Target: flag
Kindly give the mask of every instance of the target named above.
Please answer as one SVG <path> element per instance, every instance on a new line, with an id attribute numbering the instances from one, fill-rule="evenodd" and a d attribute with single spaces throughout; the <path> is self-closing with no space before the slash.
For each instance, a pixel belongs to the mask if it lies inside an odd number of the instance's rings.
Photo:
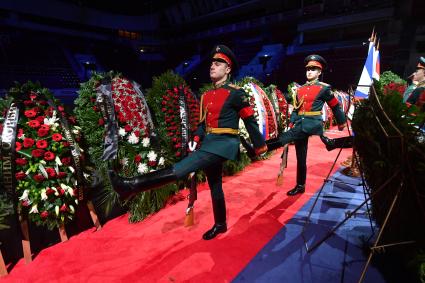
<path id="1" fill-rule="evenodd" d="M 379 80 L 380 76 L 380 62 L 379 41 L 376 47 L 375 41 L 376 43 L 376 35 L 373 30 L 370 40 L 369 38 L 369 44 L 367 57 L 363 68 L 361 76 L 354 95 L 355 98 L 360 99 L 368 98 L 370 87 L 373 83 L 373 79 Z M 352 104 L 348 110 L 347 115 L 350 120 L 352 119 L 354 112 L 354 105 Z"/>
<path id="2" fill-rule="evenodd" d="M 376 80 L 379 80 L 380 78 L 380 59 L 379 46 L 379 42 L 378 44 L 374 51 L 373 56 L 373 71 L 372 78 Z"/>
<path id="3" fill-rule="evenodd" d="M 374 67 L 374 56 L 375 50 L 373 41 L 372 40 L 369 44 L 368 54 L 362 72 L 357 88 L 354 95 L 357 98 L 367 98 L 369 93 L 369 89 L 373 81 L 372 77 L 375 68 Z"/>

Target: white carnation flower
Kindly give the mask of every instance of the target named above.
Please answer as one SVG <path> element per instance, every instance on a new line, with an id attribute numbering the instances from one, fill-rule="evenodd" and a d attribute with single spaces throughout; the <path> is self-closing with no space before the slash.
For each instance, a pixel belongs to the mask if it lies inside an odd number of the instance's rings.
<path id="1" fill-rule="evenodd" d="M 150 139 L 146 137 L 147 138 L 143 138 L 142 143 L 143 147 L 148 147 L 150 144 Z"/>
<path id="2" fill-rule="evenodd" d="M 62 166 L 63 165 L 59 157 L 57 156 L 56 155 L 55 160 L 56 164 L 60 166 Z"/>
<path id="3" fill-rule="evenodd" d="M 54 111 L 52 117 L 50 118 L 44 118 L 44 124 L 48 125 L 54 130 L 60 125 L 56 122 L 59 121 L 59 118 L 56 118 L 56 111 Z"/>
<path id="4" fill-rule="evenodd" d="M 128 142 L 131 144 L 135 144 L 139 143 L 139 139 L 134 133 L 130 133 L 132 134 L 128 137 Z"/>
<path id="5" fill-rule="evenodd" d="M 38 208 L 37 210 L 37 205 L 34 205 L 30 208 L 32 209 L 28 212 L 31 213 L 39 213 Z"/>
<path id="6" fill-rule="evenodd" d="M 46 189 L 42 189 L 41 192 L 41 199 L 43 200 L 47 200 L 48 198 L 47 194 L 46 193 Z"/>
<path id="7" fill-rule="evenodd" d="M 119 130 L 119 134 L 122 138 L 123 137 L 126 135 L 126 132 L 124 128 L 120 128 Z"/>
<path id="8" fill-rule="evenodd" d="M 147 155 L 149 161 L 156 161 L 157 157 L 157 154 L 153 151 L 149 151 L 149 153 Z"/>
<path id="9" fill-rule="evenodd" d="M 164 165 L 165 161 L 166 160 L 162 157 L 160 157 L 158 163 L 159 167 L 160 166 Z"/>
<path id="10" fill-rule="evenodd" d="M 148 172 L 148 168 L 147 164 L 143 163 L 140 163 L 138 166 L 138 170 L 137 168 L 138 173 L 143 174 Z"/>
<path id="11" fill-rule="evenodd" d="M 23 193 L 19 199 L 20 200 L 25 200 L 23 201 L 28 200 L 29 192 L 29 190 L 24 190 L 24 191 Z"/>
<path id="12" fill-rule="evenodd" d="M 123 166 L 127 166 L 128 165 L 128 161 L 129 159 L 125 157 L 126 158 L 121 159 L 121 162 L 120 162 Z"/>

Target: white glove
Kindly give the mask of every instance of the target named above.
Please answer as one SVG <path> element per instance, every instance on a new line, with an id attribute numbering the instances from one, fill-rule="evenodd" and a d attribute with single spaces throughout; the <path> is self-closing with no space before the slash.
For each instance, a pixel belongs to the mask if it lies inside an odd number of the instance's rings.
<path id="1" fill-rule="evenodd" d="M 189 149 L 191 152 L 195 151 L 197 144 L 198 143 L 194 141 L 190 141 L 188 144 Z"/>

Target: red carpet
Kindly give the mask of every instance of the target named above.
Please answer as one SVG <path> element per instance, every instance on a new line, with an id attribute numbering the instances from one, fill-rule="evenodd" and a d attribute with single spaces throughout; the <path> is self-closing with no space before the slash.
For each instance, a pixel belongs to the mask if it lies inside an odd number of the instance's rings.
<path id="1" fill-rule="evenodd" d="M 267 160 L 254 163 L 238 175 L 224 178 L 224 188 L 227 204 L 228 232 L 211 241 L 203 241 L 201 235 L 213 225 L 213 218 L 209 191 L 205 189 L 206 184 L 202 184 L 195 207 L 195 225 L 190 228 L 183 227 L 184 213 L 187 202 L 181 201 L 167 207 L 139 224 L 129 224 L 125 215 L 108 222 L 100 232 L 87 231 L 71 238 L 68 242 L 58 244 L 42 251 L 31 264 L 27 265 L 21 260 L 2 281 L 9 282 L 161 282 L 229 282 L 239 273 L 256 254 L 309 199 L 321 186 L 338 152 L 327 152 L 318 137 L 312 137 L 309 144 L 307 185 L 305 194 L 294 197 L 287 197 L 285 192 L 294 186 L 296 161 L 294 147 L 290 145 L 288 165 L 284 174 L 285 178 L 283 187 L 277 187 L 275 183 L 280 161 L 280 151 Z M 338 163 L 343 162 L 350 153 L 351 149 L 344 149 Z"/>

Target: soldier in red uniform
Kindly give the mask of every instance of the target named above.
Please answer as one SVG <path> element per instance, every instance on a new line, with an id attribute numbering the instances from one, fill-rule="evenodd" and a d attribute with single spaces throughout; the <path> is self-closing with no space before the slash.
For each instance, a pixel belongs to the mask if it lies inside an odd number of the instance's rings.
<path id="1" fill-rule="evenodd" d="M 256 155 L 266 152 L 267 148 L 258 127 L 253 110 L 249 103 L 249 97 L 243 90 L 229 83 L 230 74 L 237 69 L 237 62 L 233 53 L 229 48 L 223 45 L 217 45 L 212 52 L 212 62 L 210 68 L 210 77 L 214 85 L 213 89 L 203 94 L 201 100 L 201 119 L 194 139 L 194 143 L 202 142 L 201 147 L 196 151 L 173 166 L 133 178 L 124 178 L 117 176 L 115 172 L 109 170 L 109 175 L 114 188 L 124 200 L 140 192 L 156 188 L 184 177 L 190 173 L 200 169 L 204 170 L 207 176 L 208 182 L 210 188 L 215 222 L 212 228 L 203 235 L 203 239 L 208 240 L 212 239 L 219 234 L 227 231 L 225 198 L 222 187 L 222 163 L 228 159 L 235 160 L 238 155 L 240 141 L 238 131 L 240 117 L 243 121 L 254 145 Z"/>
<path id="2" fill-rule="evenodd" d="M 407 103 L 411 104 L 415 104 L 417 106 L 423 111 L 425 111 L 425 58 L 420 56 L 419 60 L 413 79 L 414 80 L 418 82 L 415 89 L 413 90 L 411 94 L 407 100 Z"/>
<path id="3" fill-rule="evenodd" d="M 269 150 L 272 150 L 294 141 L 296 150 L 297 162 L 297 183 L 295 187 L 286 193 L 290 196 L 305 192 L 305 186 L 307 169 L 306 162 L 308 143 L 308 138 L 312 135 L 317 135 L 321 136 L 323 134 L 322 107 L 326 102 L 332 110 L 337 121 L 339 130 L 343 130 L 345 125 L 346 119 L 337 99 L 332 94 L 330 85 L 319 81 L 318 79 L 326 65 L 326 61 L 320 55 L 310 55 L 305 58 L 307 82 L 294 93 L 285 95 L 286 100 L 294 105 L 294 110 L 291 117 L 291 122 L 293 126 L 291 129 L 279 135 L 277 139 L 266 141 Z"/>

